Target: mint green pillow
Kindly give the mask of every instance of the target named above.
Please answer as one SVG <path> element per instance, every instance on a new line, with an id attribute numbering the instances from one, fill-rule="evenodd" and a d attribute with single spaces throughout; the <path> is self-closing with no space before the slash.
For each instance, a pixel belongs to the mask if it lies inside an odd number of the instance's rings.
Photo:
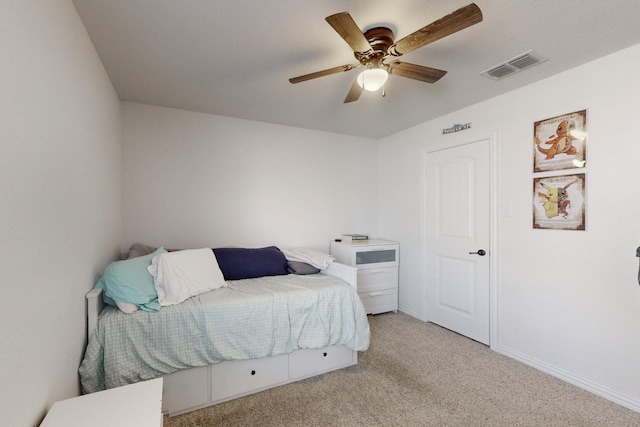
<path id="1" fill-rule="evenodd" d="M 152 253 L 147 255 L 130 259 L 113 262 L 106 268 L 102 277 L 95 286 L 103 290 L 103 299 L 105 303 L 116 306 L 115 301 L 135 304 L 142 310 L 155 312 L 159 311 L 161 307 L 158 301 L 158 296 L 154 284 L 154 279 L 147 269 L 155 256 L 167 252 L 162 246 Z"/>

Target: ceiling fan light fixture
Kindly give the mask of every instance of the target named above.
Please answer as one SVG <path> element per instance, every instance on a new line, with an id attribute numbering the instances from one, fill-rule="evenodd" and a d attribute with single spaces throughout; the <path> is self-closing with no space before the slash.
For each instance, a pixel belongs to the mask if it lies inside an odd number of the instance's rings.
<path id="1" fill-rule="evenodd" d="M 368 91 L 374 92 L 380 89 L 384 85 L 387 80 L 389 74 L 385 69 L 381 68 L 368 68 L 361 73 L 357 78 L 357 82 L 359 86 Z"/>

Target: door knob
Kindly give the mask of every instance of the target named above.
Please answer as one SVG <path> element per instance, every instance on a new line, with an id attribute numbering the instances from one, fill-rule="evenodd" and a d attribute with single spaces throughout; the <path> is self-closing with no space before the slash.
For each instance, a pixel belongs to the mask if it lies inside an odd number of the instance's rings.
<path id="1" fill-rule="evenodd" d="M 486 251 L 482 249 L 480 249 L 476 252 L 469 252 L 469 254 L 476 254 L 480 256 L 484 256 L 486 255 Z"/>

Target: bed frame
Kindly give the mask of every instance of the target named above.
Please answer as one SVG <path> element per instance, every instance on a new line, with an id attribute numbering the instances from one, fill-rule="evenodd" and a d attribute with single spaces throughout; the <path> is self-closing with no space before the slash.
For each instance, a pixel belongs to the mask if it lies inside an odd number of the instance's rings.
<path id="1" fill-rule="evenodd" d="M 162 406 L 163 413 L 174 416 L 296 381 L 357 364 L 357 352 L 343 346 L 333 346 L 320 349 L 304 349 L 281 355 L 257 359 L 221 362 L 213 365 L 193 368 L 164 375 Z M 87 295 L 88 336 L 92 335 L 97 327 L 98 317 L 104 305 L 101 289 L 94 288 Z M 357 291 L 357 268 L 340 263 L 334 262 L 320 273 L 340 278 L 346 281 Z"/>

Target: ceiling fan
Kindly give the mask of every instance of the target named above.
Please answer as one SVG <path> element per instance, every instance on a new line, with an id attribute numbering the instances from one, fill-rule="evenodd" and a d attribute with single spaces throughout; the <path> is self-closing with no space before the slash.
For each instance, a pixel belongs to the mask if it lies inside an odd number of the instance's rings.
<path id="1" fill-rule="evenodd" d="M 325 19 L 353 50 L 355 56 L 359 63 L 344 65 L 288 79 L 293 84 L 337 73 L 349 71 L 362 65 L 366 68 L 357 78 L 343 102 L 348 103 L 358 100 L 363 90 L 375 91 L 383 86 L 389 74 L 396 75 L 429 83 L 434 83 L 445 75 L 446 71 L 395 60 L 394 58 L 410 52 L 482 21 L 482 12 L 476 4 L 472 3 L 455 11 L 448 15 L 420 29 L 396 42 L 393 38 L 393 33 L 389 28 L 383 27 L 372 28 L 362 33 L 357 25 L 348 12 L 337 13 Z"/>

